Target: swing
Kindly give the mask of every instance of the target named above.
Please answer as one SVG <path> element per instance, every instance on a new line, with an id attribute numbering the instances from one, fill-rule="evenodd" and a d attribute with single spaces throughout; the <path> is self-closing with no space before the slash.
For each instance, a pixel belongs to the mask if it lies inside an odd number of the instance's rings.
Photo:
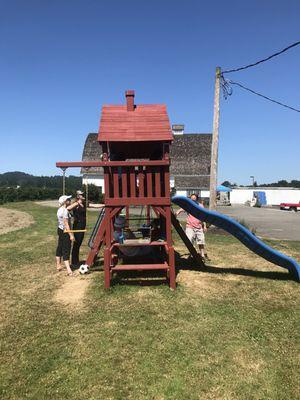
<path id="1" fill-rule="evenodd" d="M 72 229 L 68 230 L 66 229 L 65 228 L 64 233 L 80 233 L 87 232 L 87 231 L 86 227 L 85 229 Z M 65 173 L 67 168 L 66 167 L 62 167 L 63 175 L 63 195 L 65 195 L 65 187 L 66 189 L 65 180 Z M 86 180 L 85 187 L 86 205 L 89 205 L 88 204 L 88 184 Z M 87 206 L 85 208 L 86 226 L 88 225 L 88 219 Z"/>
<path id="2" fill-rule="evenodd" d="M 150 221 L 151 217 L 151 212 L 147 207 L 147 211 L 145 214 L 145 206 L 143 205 L 140 210 L 140 214 L 134 217 L 128 217 L 124 215 L 126 223 L 126 225 L 124 229 L 125 232 L 129 230 L 128 226 L 130 221 L 137 221 L 139 226 L 135 226 L 135 228 L 131 231 L 136 235 L 142 235 L 142 239 L 143 238 L 147 235 L 150 239 L 151 233 Z M 143 219 L 145 221 L 146 219 L 147 223 L 148 224 L 142 223 Z"/>

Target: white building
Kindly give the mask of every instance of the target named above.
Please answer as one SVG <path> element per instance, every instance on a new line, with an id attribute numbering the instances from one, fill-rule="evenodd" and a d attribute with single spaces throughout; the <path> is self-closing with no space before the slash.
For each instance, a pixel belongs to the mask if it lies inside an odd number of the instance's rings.
<path id="1" fill-rule="evenodd" d="M 233 189 L 230 193 L 230 200 L 231 204 L 244 204 L 248 201 L 252 200 L 254 196 L 254 192 L 264 192 L 266 197 L 266 201 L 267 205 L 278 205 L 283 202 L 292 203 L 296 203 L 300 202 L 300 189 L 295 188 L 277 187 L 239 187 Z"/>

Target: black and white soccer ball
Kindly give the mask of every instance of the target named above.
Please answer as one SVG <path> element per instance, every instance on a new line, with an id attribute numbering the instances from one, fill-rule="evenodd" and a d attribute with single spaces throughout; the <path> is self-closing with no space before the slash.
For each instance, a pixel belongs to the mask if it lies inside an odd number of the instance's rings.
<path id="1" fill-rule="evenodd" d="M 81 264 L 83 265 L 80 265 L 79 270 L 80 274 L 83 274 L 81 275 L 88 273 L 89 271 L 89 265 L 85 264 Z"/>

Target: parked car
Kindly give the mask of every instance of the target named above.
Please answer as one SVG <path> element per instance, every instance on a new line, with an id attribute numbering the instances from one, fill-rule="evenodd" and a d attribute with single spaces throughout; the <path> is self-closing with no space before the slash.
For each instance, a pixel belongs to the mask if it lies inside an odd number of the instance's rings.
<path id="1" fill-rule="evenodd" d="M 299 210 L 300 212 L 300 201 L 297 203 L 281 203 L 280 205 L 280 209 L 283 210 L 288 210 L 297 212 Z"/>

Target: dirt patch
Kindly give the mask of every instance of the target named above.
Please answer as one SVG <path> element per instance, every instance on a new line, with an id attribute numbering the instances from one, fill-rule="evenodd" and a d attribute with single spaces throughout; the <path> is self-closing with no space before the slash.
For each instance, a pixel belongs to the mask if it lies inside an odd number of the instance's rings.
<path id="1" fill-rule="evenodd" d="M 264 366 L 263 360 L 259 358 L 252 352 L 244 348 L 245 349 L 240 349 L 236 351 L 233 357 L 235 365 L 237 365 L 239 370 L 239 374 L 245 372 L 249 380 L 254 379 L 257 374 L 260 373 Z"/>
<path id="2" fill-rule="evenodd" d="M 81 277 L 79 276 L 75 276 L 73 277 L 67 277 L 63 284 L 57 291 L 55 295 L 55 300 L 67 306 L 76 307 L 82 308 L 83 306 L 85 294 L 87 289 L 91 282 L 91 278 L 88 276 Z"/>
<path id="3" fill-rule="evenodd" d="M 34 223 L 34 220 L 32 216 L 25 212 L 9 209 L 4 208 L 0 208 L 0 219 L 1 223 L 0 228 L 0 235 L 6 233 L 24 228 Z"/>

